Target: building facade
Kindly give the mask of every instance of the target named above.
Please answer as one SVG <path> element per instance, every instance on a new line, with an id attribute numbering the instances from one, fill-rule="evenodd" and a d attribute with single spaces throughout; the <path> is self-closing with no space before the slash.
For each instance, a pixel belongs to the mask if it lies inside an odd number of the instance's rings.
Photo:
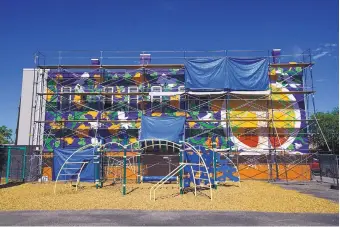
<path id="1" fill-rule="evenodd" d="M 274 153 L 301 154 L 309 153 L 308 128 L 308 98 L 314 91 L 307 81 L 312 65 L 311 61 L 287 62 L 278 61 L 279 56 L 274 54 L 266 57 L 266 67 L 269 84 L 267 89 L 260 91 L 238 90 L 205 90 L 195 91 L 187 88 L 185 58 L 181 64 L 150 64 L 151 55 L 141 55 L 140 64 L 130 65 L 103 65 L 102 59 L 92 59 L 92 64 L 69 65 L 38 65 L 36 69 L 24 70 L 21 106 L 18 135 L 18 144 L 40 145 L 42 154 L 51 157 L 55 149 L 76 149 L 90 144 L 116 142 L 124 145 L 138 141 L 140 136 L 141 120 L 142 115 L 156 117 L 169 116 L 186 118 L 183 139 L 193 145 L 224 152 L 250 154 L 248 155 Z M 113 152 L 122 150 L 119 146 L 112 144 L 106 149 Z"/>

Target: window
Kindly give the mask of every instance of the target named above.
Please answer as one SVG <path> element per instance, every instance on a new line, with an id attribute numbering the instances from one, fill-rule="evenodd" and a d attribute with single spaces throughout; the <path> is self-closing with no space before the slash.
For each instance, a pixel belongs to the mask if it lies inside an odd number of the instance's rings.
<path id="1" fill-rule="evenodd" d="M 136 95 L 128 95 L 128 100 L 129 108 L 131 107 L 132 110 L 134 110 L 138 109 L 138 97 L 140 96 Z M 138 87 L 136 86 L 130 86 L 132 87 L 128 87 L 128 93 L 138 93 Z"/>
<path id="2" fill-rule="evenodd" d="M 152 111 L 157 112 L 162 112 L 162 108 L 161 106 L 162 100 L 162 96 L 160 95 L 153 96 L 155 95 L 151 96 L 151 105 Z M 162 87 L 160 86 L 152 86 L 151 88 L 151 92 L 162 92 Z"/>
<path id="3" fill-rule="evenodd" d="M 103 99 L 104 105 L 104 110 L 112 110 L 113 104 L 113 94 L 109 94 L 107 95 L 105 94 L 104 97 L 104 101 Z M 110 93 L 114 93 L 114 88 L 112 87 L 104 87 L 104 93 Z"/>
<path id="4" fill-rule="evenodd" d="M 152 86 L 151 88 L 151 92 L 162 92 L 162 87 L 160 86 Z M 161 102 L 162 98 L 162 96 L 152 96 L 152 100 L 151 100 L 152 102 L 156 101 Z"/>
<path id="5" fill-rule="evenodd" d="M 61 110 L 70 110 L 71 108 L 72 98 L 71 94 L 65 94 L 65 95 L 63 94 L 61 97 L 60 102 L 60 106 Z M 63 86 L 61 89 L 61 93 L 70 93 L 72 92 L 72 87 Z"/>
<path id="6" fill-rule="evenodd" d="M 185 109 L 185 99 L 182 99 L 180 98 L 184 96 L 179 95 L 180 110 L 181 109 Z M 185 86 L 179 86 L 178 89 L 179 92 L 185 92 Z"/>

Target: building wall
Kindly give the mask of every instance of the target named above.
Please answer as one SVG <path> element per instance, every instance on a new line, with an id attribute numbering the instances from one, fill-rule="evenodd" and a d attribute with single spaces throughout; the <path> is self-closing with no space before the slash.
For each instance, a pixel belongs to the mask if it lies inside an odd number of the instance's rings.
<path id="1" fill-rule="evenodd" d="M 20 112 L 17 136 L 17 145 L 42 145 L 42 138 L 44 137 L 39 138 L 38 134 L 43 132 L 43 128 L 44 124 L 40 124 L 40 132 L 37 124 L 34 128 L 34 122 L 40 119 L 44 121 L 45 106 L 45 102 L 42 96 L 36 96 L 37 92 L 41 92 L 45 90 L 44 82 L 46 81 L 46 75 L 40 71 L 36 69 L 23 69 L 23 74 L 21 96 L 20 108 Z M 30 135 L 31 137 L 31 143 L 30 140 Z M 32 131 L 35 130 L 35 133 Z M 35 136 L 33 139 L 33 135 Z M 42 108 L 39 107 L 42 106 Z"/>
<path id="2" fill-rule="evenodd" d="M 308 141 L 305 134 L 306 123 L 300 120 L 305 118 L 303 94 L 275 94 L 269 99 L 259 96 L 237 94 L 229 96 L 228 100 L 221 98 L 216 100 L 217 94 L 203 97 L 193 97 L 186 103 L 183 96 L 176 95 L 170 96 L 162 96 L 162 101 L 169 104 L 160 108 L 156 108 L 158 96 L 151 97 L 131 96 L 119 94 L 105 97 L 96 95 L 65 95 L 63 100 L 57 93 L 69 88 L 74 91 L 78 85 L 80 90 L 86 92 L 96 92 L 105 91 L 106 87 L 111 87 L 110 92 L 123 93 L 129 92 L 129 87 L 138 87 L 139 91 L 157 91 L 159 85 L 162 92 L 178 92 L 184 84 L 184 71 L 175 69 L 153 69 L 146 72 L 136 70 L 112 71 L 108 70 L 82 71 L 49 71 L 47 82 L 47 92 L 51 94 L 46 96 L 46 121 L 57 121 L 70 120 L 63 123 L 51 122 L 45 125 L 44 151 L 53 152 L 54 148 L 77 148 L 95 141 L 96 137 L 104 142 L 132 143 L 138 140 L 139 121 L 119 123 L 109 120 L 139 120 L 142 114 L 154 116 L 187 116 L 187 120 L 220 120 L 229 119 L 230 125 L 222 122 L 187 122 L 185 135 L 189 142 L 195 145 L 211 147 L 214 141 L 216 147 L 222 149 L 237 147 L 239 151 L 253 151 L 266 152 L 269 148 L 274 146 L 279 149 L 287 149 L 293 151 L 308 152 Z M 270 69 L 271 79 L 271 89 L 275 91 L 297 91 L 302 89 L 302 69 L 298 67 L 279 69 L 281 73 L 280 77 L 274 69 Z M 273 124 L 267 121 L 260 121 L 265 118 L 269 119 L 272 115 L 276 121 Z M 119 150 L 119 148 L 112 145 L 109 150 Z M 106 120 L 106 122 L 96 123 L 97 120 Z M 91 120 L 94 122 L 76 122 Z M 204 103 L 213 99 L 208 105 Z M 112 99 L 113 105 L 109 103 Z"/>

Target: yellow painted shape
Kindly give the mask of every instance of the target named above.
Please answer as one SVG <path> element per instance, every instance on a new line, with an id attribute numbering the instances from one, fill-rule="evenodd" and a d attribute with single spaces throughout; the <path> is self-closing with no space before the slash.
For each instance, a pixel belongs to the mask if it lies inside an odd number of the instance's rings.
<path id="1" fill-rule="evenodd" d="M 193 128 L 195 126 L 196 122 L 188 122 L 190 128 Z"/>
<path id="2" fill-rule="evenodd" d="M 112 130 L 120 129 L 120 125 L 118 124 L 113 124 L 107 129 L 111 130 L 114 129 Z"/>
<path id="3" fill-rule="evenodd" d="M 139 72 L 138 72 L 133 76 L 136 78 L 140 78 L 141 77 L 141 73 Z"/>
<path id="4" fill-rule="evenodd" d="M 96 111 L 89 111 L 85 114 L 88 114 L 92 116 L 94 118 L 96 118 L 98 114 L 98 112 Z"/>
<path id="5" fill-rule="evenodd" d="M 62 74 L 58 74 L 57 76 L 56 74 L 56 79 L 58 80 L 62 80 L 63 79 L 63 75 Z"/>
<path id="6" fill-rule="evenodd" d="M 53 95 L 47 95 L 47 97 L 46 98 L 48 102 L 51 101 Z M 55 93 L 53 91 L 47 88 L 47 93 Z"/>
<path id="7" fill-rule="evenodd" d="M 119 86 L 116 86 L 116 91 L 117 93 L 121 93 L 121 90 Z M 115 95 L 115 97 L 120 99 L 121 97 L 122 99 L 122 95 Z"/>
<path id="8" fill-rule="evenodd" d="M 51 128 L 54 129 L 61 129 L 64 125 L 64 123 L 51 122 L 50 125 Z"/>
<path id="9" fill-rule="evenodd" d="M 176 95 L 174 96 L 170 96 L 170 100 L 173 101 L 178 101 L 180 99 L 180 95 Z"/>
<path id="10" fill-rule="evenodd" d="M 163 113 L 156 112 L 151 114 L 153 115 L 151 116 L 161 116 L 162 114 Z"/>
<path id="11" fill-rule="evenodd" d="M 74 139 L 71 137 L 67 137 L 63 139 L 65 140 L 64 141 L 69 145 L 73 143 Z"/>
<path id="12" fill-rule="evenodd" d="M 133 143 L 137 142 L 137 138 L 133 137 L 131 138 L 129 138 L 129 142 L 132 143 Z"/>
<path id="13" fill-rule="evenodd" d="M 81 96 L 79 95 L 75 95 L 74 97 L 74 101 L 78 103 L 81 101 Z"/>
<path id="14" fill-rule="evenodd" d="M 295 126 L 295 122 L 293 121 L 287 121 L 290 120 L 297 120 L 295 114 L 292 104 L 294 101 L 290 99 L 288 94 L 275 94 L 271 96 L 273 100 L 276 103 L 274 107 L 273 113 L 272 115 L 272 111 L 269 111 L 269 115 L 270 119 L 274 119 L 274 125 L 277 128 L 294 128 Z M 279 91 L 277 92 L 283 91 L 281 90 L 283 89 L 278 87 L 274 84 L 271 85 L 273 91 Z M 276 120 L 285 120 L 283 121 L 275 121 Z M 281 101 L 282 103 L 279 102 Z"/>
<path id="15" fill-rule="evenodd" d="M 176 112 L 175 115 L 178 116 L 185 116 L 185 112 Z"/>
<path id="16" fill-rule="evenodd" d="M 274 76 L 275 74 L 276 76 L 276 71 L 277 70 L 273 69 L 270 71 L 270 75 Z"/>
<path id="17" fill-rule="evenodd" d="M 232 127 L 236 127 L 251 128 L 258 127 L 258 122 L 257 118 L 256 113 L 248 111 L 239 111 L 235 110 L 237 111 L 231 111 L 230 114 L 230 123 Z M 237 121 L 231 119 L 233 119 L 240 119 Z M 244 120 L 243 119 L 248 121 L 241 121 L 239 120 Z"/>
<path id="18" fill-rule="evenodd" d="M 106 112 L 103 112 L 101 115 L 101 119 L 104 119 L 109 120 L 109 116 L 107 115 L 110 113 Z"/>
<path id="19" fill-rule="evenodd" d="M 77 128 L 80 129 L 90 129 L 90 127 L 85 125 L 86 124 L 82 124 Z"/>

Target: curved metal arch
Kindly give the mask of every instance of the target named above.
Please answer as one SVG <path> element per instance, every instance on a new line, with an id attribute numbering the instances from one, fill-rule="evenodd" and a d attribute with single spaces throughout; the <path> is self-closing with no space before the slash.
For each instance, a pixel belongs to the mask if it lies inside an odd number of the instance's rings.
<path id="1" fill-rule="evenodd" d="M 188 145 L 199 157 L 204 165 L 205 168 L 207 173 L 208 173 L 207 175 L 209 183 L 209 186 L 211 198 L 212 201 L 212 190 L 211 177 L 210 179 L 208 168 L 205 162 L 205 161 L 202 156 L 200 152 L 198 152 L 196 148 L 194 146 L 187 142 L 184 142 L 184 144 Z M 195 195 L 196 193 L 196 184 L 194 181 L 195 191 Z"/>
<path id="2" fill-rule="evenodd" d="M 77 153 L 78 153 L 90 147 L 94 147 L 95 148 L 99 145 L 97 144 L 90 144 L 86 145 L 78 149 L 69 156 L 65 161 L 61 167 L 56 178 L 55 184 L 54 187 L 54 195 L 56 192 L 56 190 L 58 179 L 65 165 L 71 157 Z"/>
<path id="3" fill-rule="evenodd" d="M 209 185 L 210 193 L 210 197 L 212 201 L 212 187 L 211 180 L 209 174 L 208 168 L 201 154 L 194 146 L 189 143 L 185 141 L 181 142 L 181 144 L 178 144 L 172 141 L 168 141 L 169 142 L 177 145 L 179 149 L 183 146 L 183 151 L 185 151 L 187 146 L 195 153 L 198 155 L 200 161 L 202 162 L 207 174 Z M 185 166 L 190 166 L 192 170 L 192 166 L 189 165 L 192 165 L 196 163 L 180 163 L 180 164 L 175 170 L 170 173 L 160 181 L 152 187 L 151 186 L 150 193 L 150 198 L 151 200 L 152 190 L 154 193 L 154 199 L 156 198 L 155 195 L 156 190 L 163 185 L 166 181 L 167 177 L 171 176 L 175 174 L 185 167 Z M 196 194 L 196 184 L 194 179 L 195 196 Z M 147 140 L 141 140 L 144 141 L 155 141 L 151 139 Z M 156 141 L 166 141 L 168 140 L 159 140 L 159 139 Z M 134 143 L 141 142 L 139 141 L 138 141 Z"/>
<path id="4" fill-rule="evenodd" d="M 120 143 L 116 142 L 107 142 L 109 143 L 102 144 L 100 145 L 100 149 L 103 149 L 106 145 L 115 144 L 123 148 L 125 148 L 125 146 Z"/>
<path id="5" fill-rule="evenodd" d="M 135 142 L 125 145 L 126 150 L 129 146 L 130 147 L 132 151 L 134 145 L 137 144 L 138 144 L 139 150 L 144 150 L 149 147 L 156 146 L 162 146 L 171 147 L 175 148 L 180 149 L 182 145 L 174 142 L 173 141 L 158 139 L 146 139 L 142 140 L 139 140 Z M 154 142 L 156 141 L 160 143 L 158 144 L 153 144 L 147 145 L 147 142 Z M 146 147 L 141 148 L 141 143 L 142 143 L 145 142 Z M 162 142 L 165 142 L 165 144 L 162 144 Z"/>

